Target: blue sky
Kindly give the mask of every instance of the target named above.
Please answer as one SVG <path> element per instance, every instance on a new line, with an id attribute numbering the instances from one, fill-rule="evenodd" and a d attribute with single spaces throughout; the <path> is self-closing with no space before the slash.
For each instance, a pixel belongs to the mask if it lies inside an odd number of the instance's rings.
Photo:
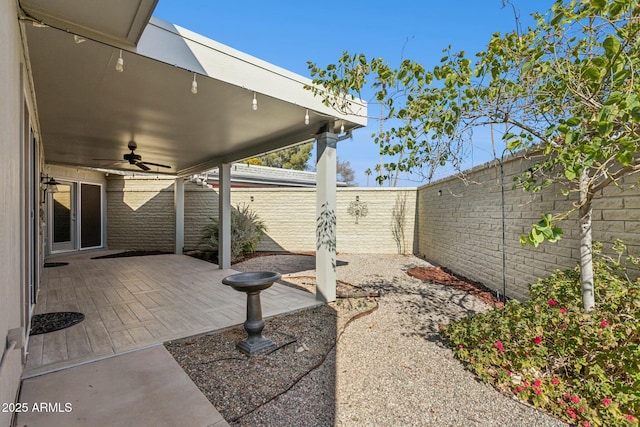
<path id="1" fill-rule="evenodd" d="M 512 7 L 503 8 L 502 0 L 457 0 L 441 1 L 427 0 L 404 2 L 369 0 L 270 2 L 259 0 L 240 1 L 184 0 L 159 0 L 154 15 L 286 69 L 308 77 L 307 60 L 322 66 L 337 62 L 343 51 L 381 57 L 391 64 L 397 64 L 402 57 L 421 62 L 428 70 L 438 63 L 446 46 L 451 45 L 453 50 L 463 50 L 471 55 L 483 50 L 493 33 L 512 31 L 515 27 L 514 13 Z M 371 140 L 371 133 L 379 127 L 377 121 L 370 120 L 367 128 L 356 131 L 353 139 L 339 143 L 338 154 L 340 160 L 348 160 L 356 173 L 356 182 L 361 186 L 375 186 L 373 175 L 368 181 L 364 171 L 368 168 L 373 169 L 379 161 L 378 146 Z M 487 133 L 477 132 L 467 156 L 467 165 L 471 167 L 493 159 Z M 551 6 L 553 0 L 512 0 L 519 14 L 522 26 L 531 25 L 530 12 L 544 12 Z M 418 186 L 425 182 L 417 175 L 406 175 L 399 182 L 399 186 Z M 443 177 L 450 173 L 450 169 L 442 169 L 435 177 Z M 371 106 L 369 114 L 375 116 L 376 106 Z M 498 152 L 502 153 L 503 145 L 498 140 Z"/>

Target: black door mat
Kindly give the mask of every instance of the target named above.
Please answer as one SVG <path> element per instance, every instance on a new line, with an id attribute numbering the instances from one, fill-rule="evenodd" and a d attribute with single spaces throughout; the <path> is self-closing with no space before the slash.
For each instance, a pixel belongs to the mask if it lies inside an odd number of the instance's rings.
<path id="1" fill-rule="evenodd" d="M 83 321 L 85 317 L 83 313 L 75 312 L 53 312 L 51 313 L 37 314 L 32 317 L 30 335 L 37 335 L 52 332 L 70 327 Z"/>
<path id="2" fill-rule="evenodd" d="M 51 268 L 65 266 L 69 264 L 68 262 L 45 262 L 44 264 L 44 268 Z"/>

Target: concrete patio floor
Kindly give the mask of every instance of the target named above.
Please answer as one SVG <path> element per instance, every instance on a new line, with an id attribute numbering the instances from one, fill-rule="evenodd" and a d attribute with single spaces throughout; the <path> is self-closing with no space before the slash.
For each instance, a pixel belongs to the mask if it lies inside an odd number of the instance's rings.
<path id="1" fill-rule="evenodd" d="M 83 322 L 65 329 L 30 337 L 27 361 L 19 402 L 59 404 L 60 413 L 41 413 L 30 410 L 18 416 L 16 426 L 45 426 L 146 425 L 169 426 L 175 425 L 220 426 L 227 424 L 160 343 L 168 341 L 215 331 L 244 323 L 246 310 L 246 296 L 221 283 L 222 279 L 236 270 L 219 270 L 216 265 L 183 255 L 162 255 L 100 259 L 90 259 L 105 253 L 94 252 L 50 259 L 55 262 L 69 262 L 64 266 L 44 269 L 35 314 L 59 311 L 80 311 L 86 316 Z M 268 317 L 318 305 L 314 295 L 277 283 L 261 293 L 263 316 Z M 64 404 L 69 402 L 74 409 L 64 413 Z"/>
<path id="2" fill-rule="evenodd" d="M 175 426 L 220 427 L 229 425 L 200 391 L 163 346 L 158 346 L 136 351 L 92 363 L 25 380 L 21 390 L 20 402 L 28 405 L 29 411 L 18 413 L 16 427 L 45 427 L 144 426 L 171 427 Z"/>
<path id="3" fill-rule="evenodd" d="M 101 254 L 95 252 L 67 257 L 57 257 L 51 261 L 68 262 L 66 266 L 44 269 L 35 314 L 60 311 L 76 311 L 85 314 L 85 321 L 66 329 L 30 337 L 25 378 L 134 350 L 171 340 L 218 330 L 244 322 L 246 313 L 246 296 L 221 283 L 222 278 L 237 271 L 218 269 L 216 265 L 183 255 L 162 255 L 97 259 L 90 259 Z M 261 293 L 263 315 L 267 317 L 312 306 L 318 304 L 313 295 L 290 287 L 274 284 L 271 288 Z"/>

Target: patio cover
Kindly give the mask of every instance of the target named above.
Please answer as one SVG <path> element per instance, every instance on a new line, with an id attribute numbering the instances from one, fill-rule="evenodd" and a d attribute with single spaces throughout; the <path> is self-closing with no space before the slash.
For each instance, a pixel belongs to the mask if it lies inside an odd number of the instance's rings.
<path id="1" fill-rule="evenodd" d="M 171 169 L 153 168 L 152 172 L 183 176 L 201 172 L 224 163 L 229 163 L 294 144 L 313 140 L 320 130 L 332 132 L 344 125 L 346 131 L 366 125 L 366 104 L 357 100 L 353 102 L 354 115 L 345 116 L 328 107 L 304 87 L 310 80 L 154 17 L 144 26 L 140 20 L 150 15 L 156 2 L 148 0 L 135 2 L 119 1 L 110 2 L 61 0 L 55 10 L 49 10 L 51 2 L 43 0 L 21 0 L 25 21 L 36 20 L 48 26 L 25 24 L 26 43 L 37 102 L 37 112 L 46 163 L 76 166 L 102 167 L 128 153 L 127 142 L 134 140 L 143 161 L 172 165 Z M 117 72 L 115 68 L 121 49 L 125 71 Z M 194 76 L 197 82 L 197 94 L 190 93 Z M 258 110 L 251 109 L 254 93 L 258 103 Z M 122 164 L 124 168 L 139 171 L 134 165 Z M 304 123 L 308 111 L 309 125 Z"/>

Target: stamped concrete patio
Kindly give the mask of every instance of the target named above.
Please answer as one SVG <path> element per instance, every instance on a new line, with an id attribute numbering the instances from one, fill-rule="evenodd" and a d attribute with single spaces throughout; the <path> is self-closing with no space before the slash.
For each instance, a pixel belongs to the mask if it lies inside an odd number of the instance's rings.
<path id="1" fill-rule="evenodd" d="M 216 265 L 183 255 L 162 255 L 97 259 L 90 258 L 102 254 L 94 252 L 67 257 L 56 257 L 53 261 L 70 263 L 65 266 L 45 269 L 35 314 L 60 311 L 77 311 L 85 314 L 85 320 L 79 324 L 63 330 L 31 337 L 24 378 L 147 347 L 167 341 L 217 330 L 242 323 L 245 318 L 246 296 L 220 283 L 224 277 L 237 271 L 218 269 Z M 304 308 L 317 304 L 313 295 L 285 286 L 276 284 L 261 294 L 263 313 L 266 317 Z"/>

